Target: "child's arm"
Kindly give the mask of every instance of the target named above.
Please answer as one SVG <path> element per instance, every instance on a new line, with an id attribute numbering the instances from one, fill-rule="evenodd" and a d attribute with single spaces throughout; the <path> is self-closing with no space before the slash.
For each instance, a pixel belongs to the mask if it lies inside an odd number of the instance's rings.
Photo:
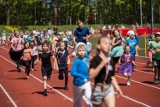
<path id="1" fill-rule="evenodd" d="M 116 90 L 119 95 L 123 95 L 123 93 L 120 88 L 115 77 L 113 75 L 112 78 L 112 84 Z"/>
<path id="2" fill-rule="evenodd" d="M 133 65 L 136 66 L 136 64 L 134 60 L 132 60 Z"/>
<path id="3" fill-rule="evenodd" d="M 67 59 L 67 64 L 70 64 L 70 58 L 68 54 Z"/>
<path id="4" fill-rule="evenodd" d="M 54 59 L 54 65 L 55 63 L 54 68 L 55 70 L 59 71 L 57 60 L 53 54 L 52 56 L 53 61 Z"/>

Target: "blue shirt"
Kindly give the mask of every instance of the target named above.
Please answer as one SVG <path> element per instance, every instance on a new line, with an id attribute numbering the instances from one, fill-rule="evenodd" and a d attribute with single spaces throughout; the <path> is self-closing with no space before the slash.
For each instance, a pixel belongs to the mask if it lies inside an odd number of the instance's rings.
<path id="1" fill-rule="evenodd" d="M 89 60 L 85 58 L 83 59 L 82 59 L 78 57 L 74 60 L 74 61 L 72 65 L 71 74 L 74 78 L 73 83 L 73 84 L 77 86 L 80 86 L 84 85 L 84 81 L 86 78 L 89 82 L 90 80 L 88 72 L 89 73 L 88 61 Z"/>
<path id="2" fill-rule="evenodd" d="M 129 39 L 126 40 L 126 45 L 129 45 L 130 47 L 130 54 L 135 55 L 136 54 L 136 50 L 135 49 L 136 45 L 138 45 L 138 41 L 134 38 L 133 40 Z"/>
<path id="3" fill-rule="evenodd" d="M 86 27 L 81 28 L 83 29 L 79 28 L 76 28 L 75 32 L 74 30 L 74 36 L 78 37 L 76 39 L 77 44 L 79 42 L 87 43 L 86 42 L 86 40 L 82 38 L 85 37 L 90 34 L 89 29 Z"/>

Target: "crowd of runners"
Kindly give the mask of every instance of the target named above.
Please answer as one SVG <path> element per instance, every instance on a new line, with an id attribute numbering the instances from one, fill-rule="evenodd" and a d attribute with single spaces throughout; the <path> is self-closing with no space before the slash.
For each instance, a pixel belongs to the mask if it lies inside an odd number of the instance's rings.
<path id="1" fill-rule="evenodd" d="M 42 64 L 40 69 L 42 74 L 44 86 L 44 90 L 43 95 L 46 96 L 48 95 L 47 90 L 47 80 L 49 80 L 53 77 L 52 72 L 53 69 L 59 72 L 58 80 L 64 80 L 65 84 L 64 86 L 64 90 L 69 90 L 68 85 L 68 65 L 71 64 L 70 57 L 69 53 L 74 57 L 74 61 L 73 61 L 70 74 L 73 76 L 73 87 L 74 107 L 82 107 L 82 99 L 84 99 L 88 107 L 96 106 L 94 107 L 102 106 L 102 102 L 105 102 L 106 106 L 111 107 L 115 107 L 115 96 L 114 89 L 118 94 L 123 95 L 123 93 L 120 88 L 116 80 L 115 75 L 116 68 L 115 66 L 118 62 L 119 66 L 117 71 L 123 75 L 127 78 L 126 86 L 131 86 L 131 77 L 133 73 L 136 66 L 135 60 L 138 55 L 138 50 L 140 49 L 138 45 L 139 43 L 138 36 L 135 29 L 129 30 L 127 34 L 129 36 L 125 39 L 124 39 L 117 25 L 110 34 L 103 35 L 103 28 L 102 31 L 102 35 L 99 39 L 97 45 L 97 51 L 95 55 L 90 55 L 92 46 L 90 39 L 94 33 L 94 29 L 91 27 L 90 31 L 87 27 L 86 28 L 81 20 L 77 24 L 78 26 L 72 34 L 72 30 L 68 30 L 64 32 L 56 32 L 51 29 L 43 30 L 39 31 L 35 29 L 28 31 L 23 32 L 19 31 L 13 31 L 9 33 L 3 30 L 0 40 L 0 46 L 2 47 L 7 46 L 11 47 L 9 53 L 11 58 L 17 65 L 17 71 L 20 73 L 23 65 L 25 68 L 26 79 L 30 79 L 30 71 L 34 71 L 37 63 L 41 62 Z M 154 78 L 154 83 L 156 84 L 160 83 L 160 31 L 154 34 L 147 37 L 147 46 L 148 60 L 145 67 L 152 66 L 155 74 L 153 78 Z M 90 80 L 94 80 L 95 85 L 92 90 Z M 73 51 L 71 54 L 69 51 L 71 47 Z M 52 64 L 51 58 L 53 59 L 54 63 Z"/>

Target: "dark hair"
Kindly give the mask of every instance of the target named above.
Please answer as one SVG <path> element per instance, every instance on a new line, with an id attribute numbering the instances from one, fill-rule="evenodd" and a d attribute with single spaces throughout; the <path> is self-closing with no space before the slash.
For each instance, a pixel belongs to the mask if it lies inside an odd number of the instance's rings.
<path id="1" fill-rule="evenodd" d="M 156 33 L 155 36 L 155 37 L 160 36 L 160 33 Z"/>
<path id="2" fill-rule="evenodd" d="M 47 42 L 46 40 L 42 42 L 42 47 L 45 45 L 49 46 L 49 42 Z"/>
<path id="3" fill-rule="evenodd" d="M 105 39 L 111 40 L 109 39 L 105 36 L 101 36 L 98 40 L 98 44 L 97 42 L 98 46 L 100 44 L 102 39 L 107 38 Z M 98 55 L 100 52 L 100 51 L 97 47 L 96 52 Z"/>
<path id="4" fill-rule="evenodd" d="M 83 23 L 83 21 L 79 20 L 77 23 L 78 26 L 80 23 Z"/>
<path id="5" fill-rule="evenodd" d="M 124 53 L 126 53 L 126 47 L 131 47 L 129 45 L 125 45 L 124 49 Z"/>

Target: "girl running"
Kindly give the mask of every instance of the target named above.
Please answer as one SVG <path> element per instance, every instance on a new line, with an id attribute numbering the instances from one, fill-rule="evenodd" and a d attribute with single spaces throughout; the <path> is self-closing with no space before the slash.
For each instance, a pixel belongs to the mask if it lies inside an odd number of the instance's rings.
<path id="1" fill-rule="evenodd" d="M 113 87 L 114 85 L 114 87 L 118 93 L 118 94 L 122 95 L 122 92 L 118 84 L 114 75 L 116 75 L 115 74 L 112 68 L 114 66 L 109 64 L 111 59 L 109 55 L 110 50 L 111 48 L 110 39 L 109 39 L 105 37 L 101 37 L 98 41 L 97 50 L 98 50 L 98 54 L 91 60 L 90 65 L 90 70 L 89 74 L 91 79 L 94 79 L 95 83 L 95 86 L 94 86 L 92 95 L 91 100 L 94 106 L 97 107 L 102 107 L 103 100 L 107 107 L 115 107 L 115 96 Z"/>
<path id="2" fill-rule="evenodd" d="M 23 45 L 25 46 L 23 52 L 22 51 L 22 55 L 21 59 L 23 60 L 25 67 L 25 72 L 27 76 L 27 79 L 29 79 L 30 70 L 31 62 L 31 58 L 33 55 L 32 50 L 29 46 L 29 42 L 27 42 Z"/>
<path id="3" fill-rule="evenodd" d="M 70 63 L 70 59 L 69 56 L 68 51 L 65 50 L 65 42 L 61 41 L 59 44 L 59 50 L 56 55 L 59 70 L 59 74 L 58 78 L 61 80 L 63 80 L 64 79 L 63 74 L 64 72 L 65 76 L 65 83 L 64 90 L 68 90 L 68 64 Z"/>
<path id="4" fill-rule="evenodd" d="M 82 97 L 83 97 L 87 105 L 87 107 L 92 107 L 92 104 L 90 100 L 91 96 L 91 90 L 90 79 L 88 73 L 89 73 L 88 64 L 88 59 L 85 58 L 86 49 L 86 45 L 84 43 L 80 42 L 76 45 L 75 52 L 77 54 L 77 58 L 74 61 L 72 65 L 71 74 L 74 78 L 73 83 L 73 89 L 74 103 L 74 107 L 82 107 Z"/>
<path id="5" fill-rule="evenodd" d="M 122 56 L 119 63 L 121 64 L 118 71 L 124 75 L 124 76 L 128 76 L 127 84 L 129 87 L 130 83 L 130 78 L 133 70 L 132 65 L 133 63 L 135 67 L 136 65 L 133 59 L 134 59 L 134 56 L 130 54 L 130 47 L 129 46 L 125 46 L 125 52 Z"/>
<path id="6" fill-rule="evenodd" d="M 32 50 L 33 55 L 31 59 L 32 67 L 32 71 L 36 70 L 34 68 L 35 62 L 38 58 L 38 50 L 36 46 L 35 47 L 34 42 L 31 42 L 30 45 L 30 47 Z"/>

